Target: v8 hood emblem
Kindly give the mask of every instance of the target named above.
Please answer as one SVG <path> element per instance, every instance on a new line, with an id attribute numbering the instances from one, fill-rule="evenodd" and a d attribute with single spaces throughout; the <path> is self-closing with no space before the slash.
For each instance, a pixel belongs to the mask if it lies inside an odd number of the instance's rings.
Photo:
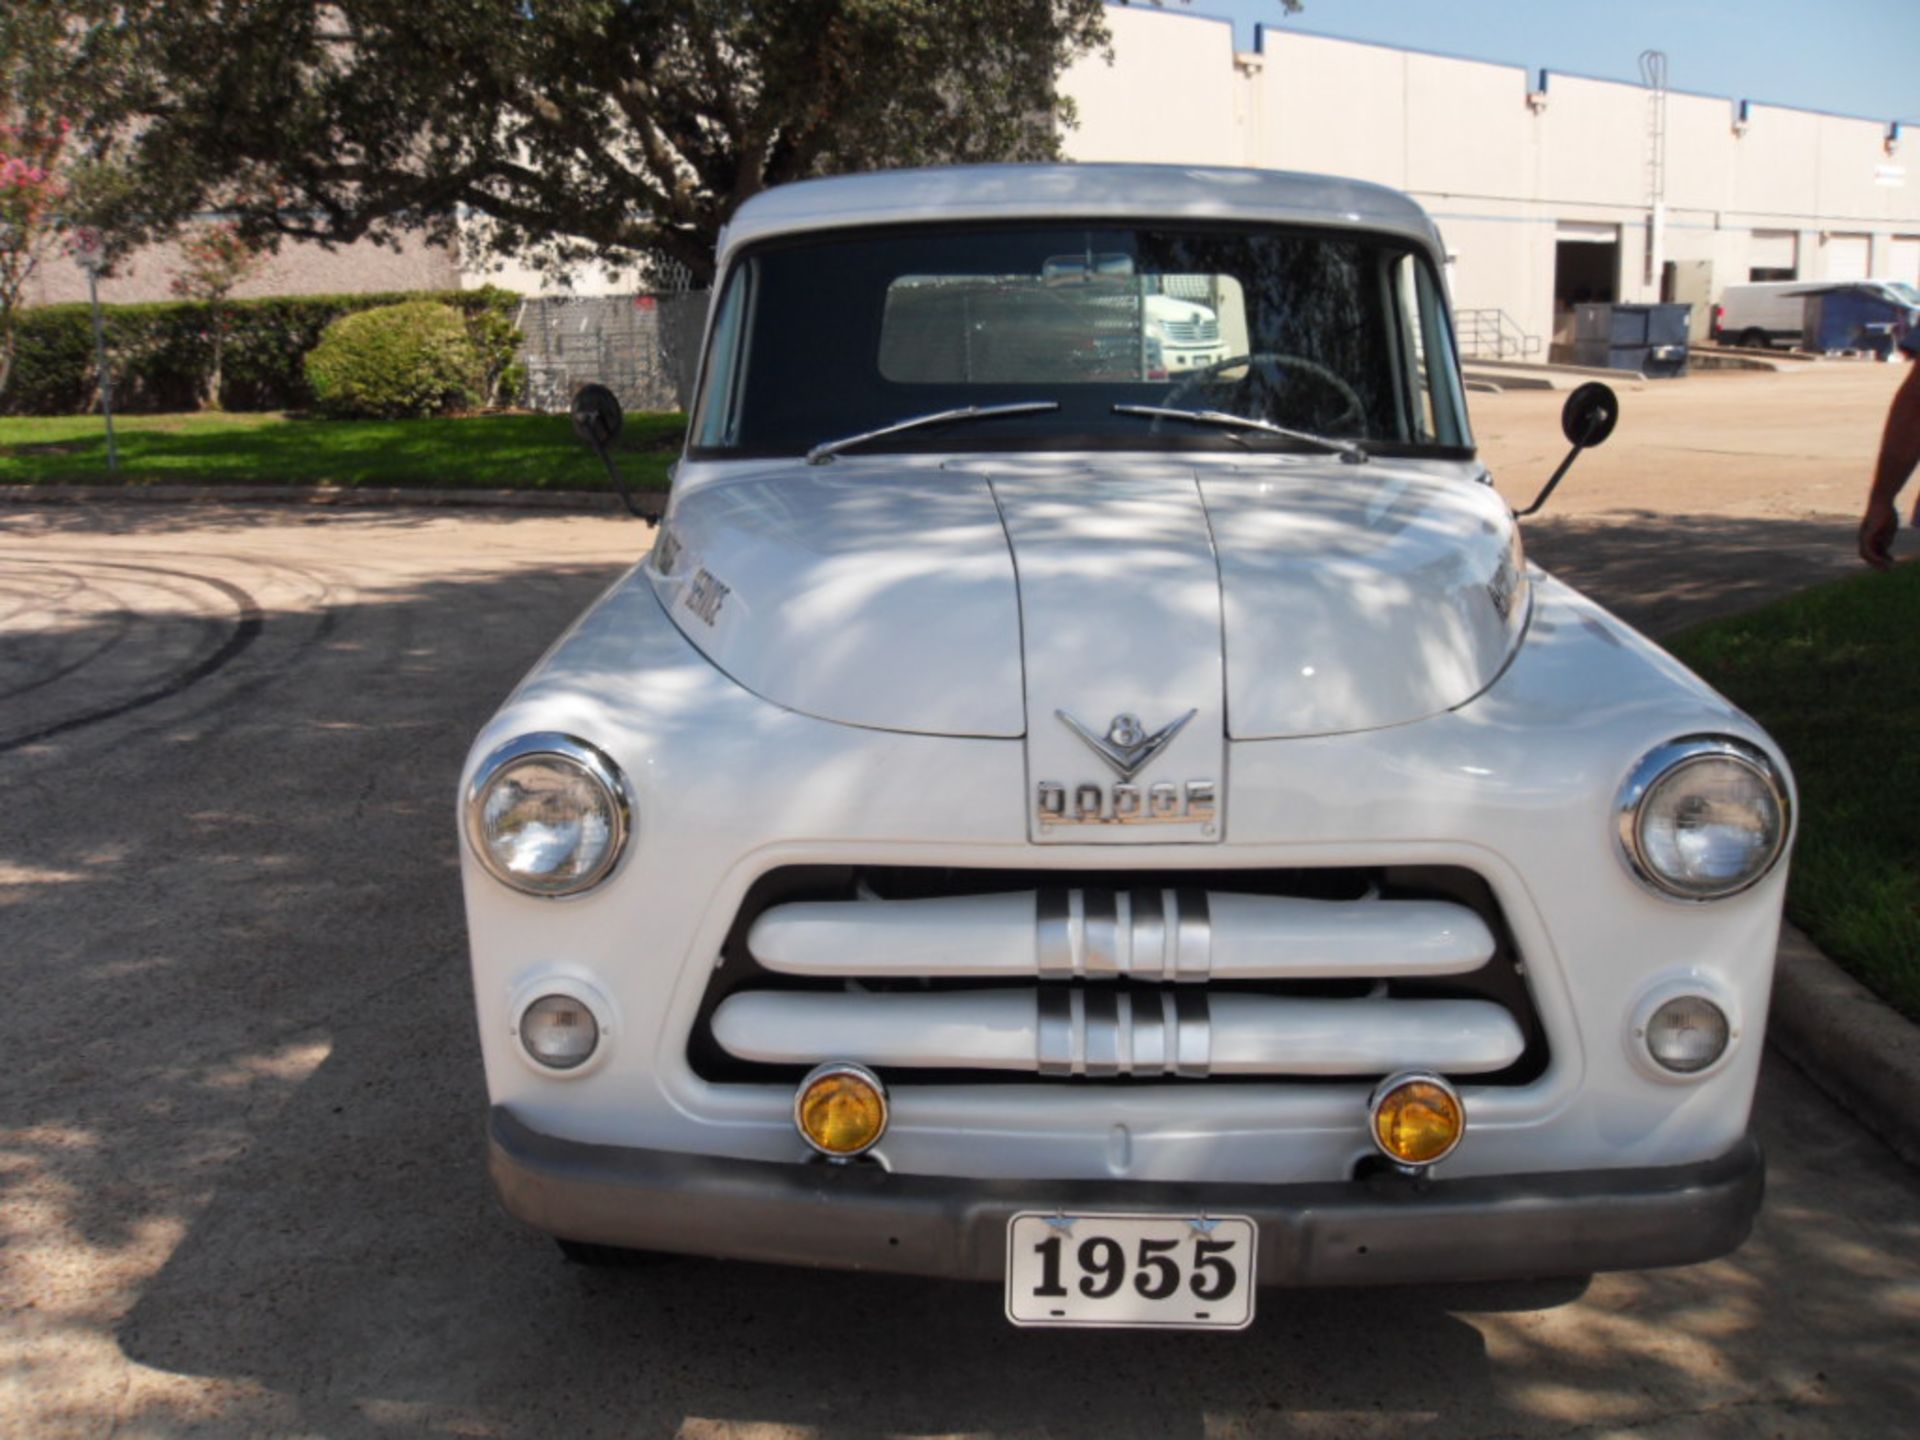
<path id="1" fill-rule="evenodd" d="M 1064 710 L 1056 710 L 1056 715 L 1112 767 L 1122 780 L 1130 780 L 1150 763 L 1198 712 L 1193 709 L 1149 735 L 1137 717 L 1123 713 L 1114 717 L 1105 736 L 1101 736 Z"/>

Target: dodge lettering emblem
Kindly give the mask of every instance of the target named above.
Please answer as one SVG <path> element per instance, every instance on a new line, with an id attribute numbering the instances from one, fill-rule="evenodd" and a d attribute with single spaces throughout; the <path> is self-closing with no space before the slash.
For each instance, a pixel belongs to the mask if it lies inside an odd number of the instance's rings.
<path id="1" fill-rule="evenodd" d="M 1198 824 L 1210 835 L 1218 816 L 1217 786 L 1211 778 L 1137 785 L 1134 778 L 1158 756 L 1199 712 L 1192 709 L 1150 734 L 1137 716 L 1124 712 L 1113 717 L 1104 736 L 1061 709 L 1056 715 L 1117 774 L 1118 780 L 1109 786 L 1088 781 L 1068 782 L 1043 779 L 1036 788 L 1035 809 L 1042 831 L 1058 826 L 1168 824 Z"/>
<path id="2" fill-rule="evenodd" d="M 1217 818 L 1217 789 L 1213 780 L 1190 780 L 1182 787 L 1162 781 L 1145 790 L 1129 782 L 1119 782 L 1107 788 L 1090 782 L 1071 785 L 1056 781 L 1041 781 L 1036 790 L 1036 811 L 1043 829 L 1058 825 L 1117 825 L 1195 823 L 1210 827 Z"/>

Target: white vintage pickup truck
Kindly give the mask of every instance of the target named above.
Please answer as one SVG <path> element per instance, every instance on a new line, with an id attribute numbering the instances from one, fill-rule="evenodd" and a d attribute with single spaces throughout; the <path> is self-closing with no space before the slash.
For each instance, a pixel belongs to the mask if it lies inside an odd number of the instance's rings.
<path id="1" fill-rule="evenodd" d="M 1790 772 L 1764 732 L 1661 650 L 1523 558 L 1519 524 L 1475 459 L 1433 223 L 1404 195 L 1365 183 L 1249 171 L 1084 164 L 894 172 L 794 184 L 747 202 L 727 231 L 686 450 L 652 549 L 555 644 L 476 739 L 461 788 L 463 874 L 490 1109 L 491 1170 L 506 1207 L 582 1260 L 645 1249 L 996 1281 L 1017 1325 L 1241 1327 L 1261 1286 L 1552 1276 L 1700 1261 L 1740 1244 L 1761 1202 L 1762 1160 L 1748 1133 L 1793 820 Z M 1165 296 L 1205 316 L 1224 354 L 1169 373 Z M 1612 400 L 1569 405 L 1569 438 L 1603 439 Z"/>

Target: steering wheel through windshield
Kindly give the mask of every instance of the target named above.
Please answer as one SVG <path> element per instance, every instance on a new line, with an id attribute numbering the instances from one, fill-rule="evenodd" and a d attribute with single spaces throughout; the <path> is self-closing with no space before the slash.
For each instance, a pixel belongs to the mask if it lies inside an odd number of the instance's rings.
<path id="1" fill-rule="evenodd" d="M 1251 391 L 1254 376 L 1257 371 L 1268 389 L 1276 392 L 1286 387 L 1286 370 L 1299 371 L 1335 391 L 1344 402 L 1343 409 L 1329 420 L 1316 422 L 1313 429 L 1337 432 L 1351 420 L 1361 439 L 1367 438 L 1364 401 L 1351 385 L 1333 369 L 1308 357 L 1278 352 L 1258 352 L 1224 359 L 1183 376 L 1159 403 L 1171 408 L 1195 408 L 1185 401 L 1194 392 L 1231 383 L 1236 395 Z M 1247 366 L 1247 375 L 1230 382 L 1222 381 L 1222 373 L 1237 366 Z M 1276 418 L 1255 415 L 1250 418 Z"/>

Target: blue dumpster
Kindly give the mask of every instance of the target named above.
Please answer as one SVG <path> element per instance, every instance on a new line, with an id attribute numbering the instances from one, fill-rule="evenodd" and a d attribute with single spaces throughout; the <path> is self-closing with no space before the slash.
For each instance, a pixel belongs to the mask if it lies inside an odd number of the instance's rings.
<path id="1" fill-rule="evenodd" d="M 1850 284 L 1807 296 L 1804 302 L 1805 344 L 1819 353 L 1858 351 L 1889 359 L 1899 337 L 1920 318 L 1918 313 L 1890 291 L 1873 284 Z"/>

